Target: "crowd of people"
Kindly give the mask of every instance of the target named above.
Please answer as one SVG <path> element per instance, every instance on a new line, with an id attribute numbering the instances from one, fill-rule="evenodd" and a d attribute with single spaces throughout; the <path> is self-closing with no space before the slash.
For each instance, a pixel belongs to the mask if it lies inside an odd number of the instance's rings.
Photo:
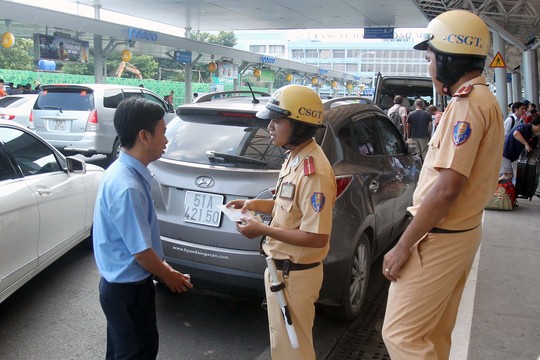
<path id="1" fill-rule="evenodd" d="M 32 84 L 28 83 L 24 85 L 18 84 L 15 86 L 13 82 L 6 82 L 2 79 L 0 79 L 0 97 L 11 95 L 26 94 L 34 94 L 39 93 L 40 89 L 40 84 L 36 82 L 36 86 L 32 89 Z"/>

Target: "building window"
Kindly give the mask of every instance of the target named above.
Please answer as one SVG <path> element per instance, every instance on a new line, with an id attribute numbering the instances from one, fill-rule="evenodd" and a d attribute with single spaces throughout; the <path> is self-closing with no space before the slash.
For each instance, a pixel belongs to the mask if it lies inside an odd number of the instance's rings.
<path id="1" fill-rule="evenodd" d="M 306 57 L 303 55 L 305 55 L 303 50 L 292 50 L 291 54 L 293 59 L 298 59 Z"/>
<path id="2" fill-rule="evenodd" d="M 266 53 L 266 45 L 250 45 L 250 52 L 259 53 Z"/>
<path id="3" fill-rule="evenodd" d="M 309 58 L 318 58 L 318 51 L 316 49 L 312 49 L 310 50 L 306 50 L 306 57 Z"/>
<path id="4" fill-rule="evenodd" d="M 323 59 L 331 59 L 333 55 L 332 54 L 332 50 L 330 49 L 321 49 L 320 52 L 320 58 Z"/>
<path id="5" fill-rule="evenodd" d="M 284 54 L 285 52 L 285 46 L 283 45 L 269 45 L 269 53 L 274 54 Z"/>
<path id="6" fill-rule="evenodd" d="M 359 56 L 360 52 L 360 50 L 358 49 L 348 49 L 347 52 L 347 58 L 357 58 Z"/>
<path id="7" fill-rule="evenodd" d="M 345 58 L 345 50 L 343 49 L 335 49 L 337 50 L 333 50 L 333 58 Z"/>

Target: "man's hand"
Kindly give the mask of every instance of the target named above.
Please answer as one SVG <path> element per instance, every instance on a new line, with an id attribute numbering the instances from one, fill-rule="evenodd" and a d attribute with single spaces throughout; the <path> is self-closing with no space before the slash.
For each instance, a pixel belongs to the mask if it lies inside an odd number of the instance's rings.
<path id="1" fill-rule="evenodd" d="M 236 223 L 236 227 L 238 231 L 247 238 L 251 239 L 265 235 L 266 225 L 253 218 L 249 219 L 245 218 L 242 218 L 241 221 Z"/>
<path id="2" fill-rule="evenodd" d="M 232 200 L 228 202 L 225 206 L 228 208 L 231 207 L 235 209 L 250 210 L 248 207 L 248 204 L 249 200 L 239 199 L 235 200 Z"/>
<path id="3" fill-rule="evenodd" d="M 389 280 L 393 282 L 397 281 L 400 277 L 400 273 L 403 266 L 408 260 L 410 255 L 410 250 L 405 248 L 399 244 L 397 244 L 384 256 L 383 265 L 383 275 Z"/>
<path id="4" fill-rule="evenodd" d="M 194 286 L 190 283 L 190 278 L 186 276 L 175 270 L 170 269 L 170 270 L 164 278 L 162 278 L 164 284 L 174 293 L 181 293 L 186 292 Z"/>

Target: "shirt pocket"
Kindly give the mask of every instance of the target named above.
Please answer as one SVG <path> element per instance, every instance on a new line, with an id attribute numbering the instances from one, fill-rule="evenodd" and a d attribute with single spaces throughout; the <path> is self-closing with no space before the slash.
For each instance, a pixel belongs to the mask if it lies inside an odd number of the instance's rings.
<path id="1" fill-rule="evenodd" d="M 282 199 L 277 200 L 276 213 L 275 215 L 276 219 L 276 226 L 291 229 L 294 223 L 293 218 L 293 214 L 292 212 L 294 204 L 292 200 Z"/>

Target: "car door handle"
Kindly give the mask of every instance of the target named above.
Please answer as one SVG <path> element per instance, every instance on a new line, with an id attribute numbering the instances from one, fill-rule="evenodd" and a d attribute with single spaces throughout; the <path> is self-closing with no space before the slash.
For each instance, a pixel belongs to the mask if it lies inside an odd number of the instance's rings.
<path id="1" fill-rule="evenodd" d="M 395 177 L 397 180 L 397 181 L 401 182 L 403 179 L 403 175 L 401 173 L 397 173 Z"/>
<path id="2" fill-rule="evenodd" d="M 48 195 L 52 194 L 52 190 L 48 188 L 39 188 L 41 189 L 37 189 L 36 192 L 40 195 L 44 196 L 48 196 Z"/>
<path id="3" fill-rule="evenodd" d="M 374 193 L 376 193 L 377 192 L 379 187 L 379 183 L 377 181 L 373 180 L 369 185 L 369 190 Z"/>

